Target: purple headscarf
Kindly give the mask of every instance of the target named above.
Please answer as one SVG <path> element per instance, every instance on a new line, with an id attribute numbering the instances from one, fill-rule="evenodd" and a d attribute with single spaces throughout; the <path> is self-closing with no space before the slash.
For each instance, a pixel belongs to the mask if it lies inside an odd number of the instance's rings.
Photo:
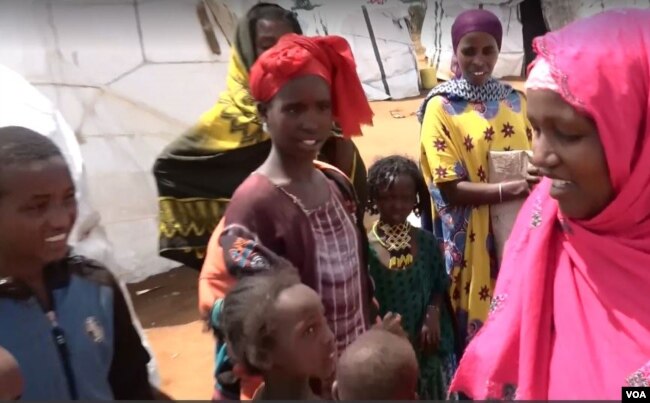
<path id="1" fill-rule="evenodd" d="M 485 102 L 500 101 L 505 99 L 512 94 L 514 90 L 510 85 L 502 83 L 492 77 L 485 83 L 480 86 L 473 85 L 469 81 L 462 79 L 462 72 L 456 58 L 456 52 L 461 39 L 469 33 L 478 32 L 486 33 L 494 37 L 500 50 L 502 42 L 503 29 L 499 19 L 492 12 L 481 9 L 473 9 L 465 11 L 458 15 L 452 26 L 453 55 L 451 68 L 456 78 L 438 85 L 430 91 L 418 110 L 417 114 L 418 120 L 422 123 L 428 102 L 433 98 L 440 95 L 470 102 Z"/>
<path id="2" fill-rule="evenodd" d="M 467 34 L 475 32 L 483 32 L 495 37 L 499 51 L 502 43 L 502 37 L 503 33 L 502 26 L 497 16 L 491 12 L 483 9 L 471 9 L 463 12 L 457 16 L 452 26 L 452 37 L 453 51 L 452 64 L 451 68 L 456 78 L 460 78 L 462 73 L 456 59 L 456 52 L 461 39 Z"/>
<path id="3" fill-rule="evenodd" d="M 475 32 L 481 32 L 486 33 L 494 37 L 500 51 L 502 40 L 502 36 L 503 32 L 501 23 L 496 15 L 489 11 L 482 9 L 471 9 L 463 12 L 457 16 L 452 26 L 452 41 L 454 53 L 456 52 L 460 41 L 467 34 Z"/>

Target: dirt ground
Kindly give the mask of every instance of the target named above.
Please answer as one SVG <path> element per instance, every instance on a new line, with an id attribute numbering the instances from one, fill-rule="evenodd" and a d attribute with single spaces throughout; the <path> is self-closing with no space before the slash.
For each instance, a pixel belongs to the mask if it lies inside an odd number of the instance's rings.
<path id="1" fill-rule="evenodd" d="M 133 299 L 135 308 L 144 328 L 157 360 L 162 381 L 162 391 L 174 399 L 181 400 L 202 400 L 211 398 L 213 387 L 214 341 L 212 335 L 203 329 L 203 325 L 199 320 L 197 308 L 197 285 L 198 273 L 191 269 L 179 268 L 129 286 Z M 422 100 L 422 96 L 416 98 L 397 101 L 373 102 L 372 107 L 375 113 L 374 126 L 364 129 L 364 136 L 355 140 L 367 166 L 371 165 L 377 158 L 392 154 L 405 155 L 415 159 L 419 158 L 419 125 L 415 113 Z M 521 82 L 511 82 L 516 88 L 521 89 Z"/>

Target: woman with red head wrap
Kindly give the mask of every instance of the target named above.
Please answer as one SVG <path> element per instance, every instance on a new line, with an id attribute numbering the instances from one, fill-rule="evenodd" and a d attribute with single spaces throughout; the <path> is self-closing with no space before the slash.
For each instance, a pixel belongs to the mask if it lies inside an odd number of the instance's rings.
<path id="1" fill-rule="evenodd" d="M 226 80 L 226 90 L 220 94 L 215 104 L 200 117 L 199 121 L 165 148 L 154 164 L 154 174 L 158 189 L 160 214 L 159 251 L 162 256 L 198 270 L 202 267 L 209 238 L 220 219 L 235 190 L 268 156 L 271 146 L 269 134 L 263 128 L 249 87 L 250 69 L 257 58 L 266 50 L 274 46 L 283 35 L 290 33 L 303 34 L 295 13 L 276 4 L 260 2 L 250 8 L 237 25 Z M 338 128 L 333 127 L 333 134 L 320 150 L 318 159 L 337 167 L 350 177 L 361 201 L 366 199 L 366 168 L 359 152 L 353 141 L 340 135 Z M 206 307 L 201 306 L 201 312 L 204 316 L 212 305 L 212 301 Z"/>
<path id="2" fill-rule="evenodd" d="M 281 39 L 274 47 L 263 54 L 251 70 L 250 86 L 252 95 L 258 102 L 265 103 L 270 101 L 288 81 L 303 76 L 314 75 L 324 80 L 331 89 L 333 117 L 347 137 L 360 134 L 362 124 L 371 125 L 373 115 L 358 77 L 354 60 L 350 47 L 344 38 L 336 36 L 315 37 L 311 38 L 289 34 Z"/>
<path id="3" fill-rule="evenodd" d="M 648 306 L 650 283 L 650 78 L 650 10 L 610 10 L 580 21 L 537 39 L 534 44 L 538 57 L 531 70 L 526 85 L 530 108 L 528 114 L 535 130 L 533 142 L 533 161 L 545 178 L 529 197 L 520 214 L 508 242 L 489 317 L 481 331 L 467 348 L 451 388 L 476 399 L 569 400 L 620 400 L 622 386 L 650 386 L 650 312 Z"/>
<path id="4" fill-rule="evenodd" d="M 317 291 L 322 299 L 328 324 L 336 337 L 336 346 L 339 353 L 371 324 L 372 289 L 367 267 L 368 243 L 363 225 L 364 209 L 359 208 L 351 182 L 338 170 L 315 160 L 321 147 L 330 136 L 333 122 L 338 123 L 346 137 L 359 133 L 362 125 L 372 123 L 372 113 L 359 80 L 350 48 L 343 38 L 331 36 L 311 38 L 289 34 L 260 56 L 251 69 L 250 82 L 251 93 L 258 102 L 259 113 L 272 141 L 271 152 L 266 160 L 235 192 L 222 220 L 210 241 L 202 277 L 210 276 L 213 289 L 220 289 L 224 295 L 238 277 L 266 270 L 270 259 L 263 251 L 268 250 L 287 259 L 299 269 L 302 282 Z"/>

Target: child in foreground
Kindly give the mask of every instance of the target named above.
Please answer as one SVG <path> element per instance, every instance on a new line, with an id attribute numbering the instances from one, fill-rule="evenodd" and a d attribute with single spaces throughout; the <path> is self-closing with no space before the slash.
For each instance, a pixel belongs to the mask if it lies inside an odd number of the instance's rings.
<path id="1" fill-rule="evenodd" d="M 75 189 L 68 167 L 60 151 L 49 138 L 22 127 L 5 127 L 0 129 L 0 318 L 0 344 L 15 357 L 25 382 L 22 397 L 27 400 L 141 400 L 154 398 L 148 379 L 147 364 L 149 357 L 133 324 L 130 312 L 120 287 L 107 269 L 81 256 L 72 256 L 67 242 L 77 216 Z"/>
<path id="2" fill-rule="evenodd" d="M 369 170 L 369 213 L 379 215 L 379 220 L 375 222 L 369 235 L 370 245 L 369 262 L 370 274 L 376 286 L 375 296 L 379 303 L 381 316 L 390 311 L 401 315 L 401 323 L 416 352 L 420 371 L 418 393 L 423 400 L 442 400 L 446 398 L 448 386 L 455 367 L 454 340 L 452 318 L 445 299 L 448 288 L 448 278 L 441 255 L 433 235 L 410 225 L 407 218 L 412 211 L 418 216 L 429 207 L 429 195 L 423 178 L 416 164 L 408 158 L 397 156 L 389 156 L 376 162 Z"/>
<path id="3" fill-rule="evenodd" d="M 229 352 L 234 361 L 249 375 L 261 375 L 265 381 L 254 394 L 253 400 L 318 400 L 310 385 L 310 380 L 330 380 L 334 372 L 337 353 L 334 336 L 327 324 L 321 299 L 317 293 L 302 283 L 296 269 L 287 261 L 279 258 L 268 272 L 242 278 L 225 297 L 220 323 L 220 330 L 225 337 Z"/>
<path id="4" fill-rule="evenodd" d="M 418 370 L 417 359 L 413 348 L 407 339 L 399 334 L 380 327 L 375 327 L 362 335 L 345 350 L 338 363 L 335 380 L 332 393 L 335 400 L 417 400 Z"/>

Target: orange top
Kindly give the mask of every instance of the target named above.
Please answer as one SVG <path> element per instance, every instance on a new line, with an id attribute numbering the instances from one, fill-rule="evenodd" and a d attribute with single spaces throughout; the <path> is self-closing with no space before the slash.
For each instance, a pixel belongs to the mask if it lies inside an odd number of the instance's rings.
<path id="1" fill-rule="evenodd" d="M 222 218 L 213 233 L 209 241 L 207 249 L 207 253 L 199 278 L 198 290 L 199 310 L 201 316 L 204 320 L 208 319 L 214 304 L 218 299 L 224 298 L 227 293 L 235 283 L 236 279 L 227 271 L 223 256 L 223 252 L 218 240 L 224 226 L 224 218 Z"/>
<path id="2" fill-rule="evenodd" d="M 216 301 L 224 297 L 236 282 L 236 278 L 231 275 L 226 268 L 221 247 L 218 242 L 220 236 L 224 226 L 224 219 L 222 218 L 212 235 L 209 241 L 206 258 L 199 277 L 198 291 L 199 297 L 199 311 L 203 319 L 207 320 Z M 250 376 L 242 375 L 240 381 L 240 400 L 252 400 L 257 390 L 262 384 L 262 378 Z"/>
<path id="3" fill-rule="evenodd" d="M 206 257 L 199 277 L 198 290 L 198 306 L 201 317 L 208 322 L 211 312 L 216 301 L 225 297 L 237 281 L 237 278 L 231 274 L 227 267 L 223 249 L 219 241 L 225 226 L 226 215 L 224 215 L 212 234 L 208 243 Z M 243 400 L 251 400 L 258 388 L 262 383 L 262 377 L 250 377 L 242 375 L 241 378 L 240 398 Z M 337 172 L 340 176 L 345 177 L 339 170 L 321 162 L 315 161 L 315 167 L 322 170 L 328 169 Z M 377 304 L 374 300 L 372 304 Z"/>

